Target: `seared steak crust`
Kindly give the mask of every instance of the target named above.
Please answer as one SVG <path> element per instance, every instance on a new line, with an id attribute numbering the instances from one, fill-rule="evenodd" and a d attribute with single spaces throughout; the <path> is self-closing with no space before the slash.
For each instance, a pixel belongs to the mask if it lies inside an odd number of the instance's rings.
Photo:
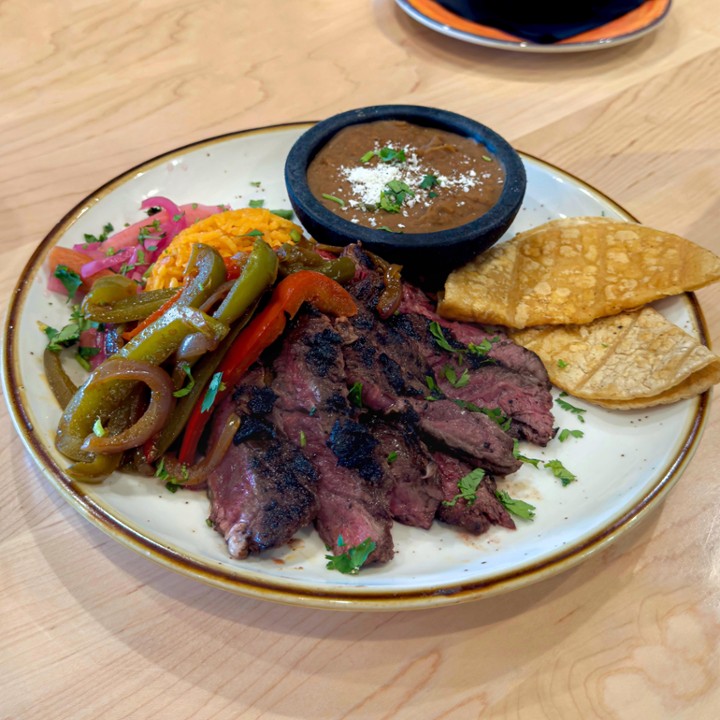
<path id="1" fill-rule="evenodd" d="M 279 397 L 273 409 L 273 419 L 278 428 L 290 439 L 300 443 L 304 454 L 316 468 L 318 476 L 318 512 L 315 523 L 322 540 L 337 554 L 370 538 L 377 544 L 368 561 L 385 562 L 392 557 L 394 550 L 390 531 L 392 520 L 388 506 L 389 478 L 385 476 L 375 451 L 377 443 L 357 421 L 347 399 L 347 390 L 340 336 L 334 332 L 328 318 L 318 314 L 302 314 L 298 319 L 283 345 L 273 367 L 275 375 L 274 388 Z"/>

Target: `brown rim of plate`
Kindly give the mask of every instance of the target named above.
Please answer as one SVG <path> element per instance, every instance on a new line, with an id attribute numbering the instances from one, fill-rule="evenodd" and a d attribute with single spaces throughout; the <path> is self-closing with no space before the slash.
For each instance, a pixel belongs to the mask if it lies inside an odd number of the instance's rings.
<path id="1" fill-rule="evenodd" d="M 7 310 L 2 348 L 2 384 L 11 417 L 28 450 L 48 480 L 81 515 L 118 542 L 170 569 L 216 587 L 250 597 L 306 607 L 345 610 L 382 610 L 421 609 L 455 604 L 520 588 L 573 567 L 614 540 L 621 532 L 634 525 L 649 508 L 658 504 L 677 481 L 697 448 L 709 411 L 711 390 L 698 397 L 698 406 L 684 440 L 676 455 L 663 471 L 650 491 L 631 507 L 601 529 L 578 543 L 547 558 L 485 580 L 454 583 L 437 587 L 402 590 L 369 591 L 358 587 L 336 587 L 325 591 L 309 584 L 280 579 L 239 578 L 237 573 L 212 567 L 144 535 L 103 508 L 86 493 L 82 484 L 68 478 L 35 433 L 23 403 L 19 359 L 15 352 L 17 324 L 30 285 L 50 249 L 67 229 L 89 208 L 141 171 L 145 171 L 181 154 L 249 135 L 310 127 L 313 122 L 297 122 L 251 129 L 225 134 L 179 147 L 137 165 L 109 181 L 81 201 L 56 224 L 31 255 L 15 288 Z M 572 180 L 609 204 L 630 221 L 638 220 L 621 206 L 581 179 L 535 156 L 520 152 L 522 156 Z M 705 319 L 695 293 L 686 293 L 702 342 L 707 344 L 708 333 Z"/>
<path id="2" fill-rule="evenodd" d="M 484 39 L 492 43 L 497 47 L 505 46 L 514 47 L 572 48 L 591 47 L 599 44 L 609 46 L 646 33 L 662 22 L 669 12 L 672 0 L 647 0 L 639 7 L 603 25 L 554 43 L 543 45 L 518 37 L 494 27 L 474 22 L 454 13 L 434 0 L 397 0 L 403 10 L 420 22 L 425 21 L 454 31 L 457 36 L 466 36 L 469 41 L 473 38 Z"/>

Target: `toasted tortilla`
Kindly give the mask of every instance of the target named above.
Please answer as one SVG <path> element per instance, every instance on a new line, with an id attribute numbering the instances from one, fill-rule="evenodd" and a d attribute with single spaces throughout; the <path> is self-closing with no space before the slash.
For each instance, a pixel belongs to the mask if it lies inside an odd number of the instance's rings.
<path id="1" fill-rule="evenodd" d="M 660 298 L 700 288 L 720 279 L 720 257 L 682 237 L 641 225 L 598 217 L 578 217 L 552 221 L 516 236 L 509 241 L 495 246 L 449 275 L 437 311 L 446 318 L 521 328 L 551 324 L 580 324 L 636 308 Z"/>
<path id="2" fill-rule="evenodd" d="M 610 409 L 633 409 L 671 403 L 702 393 L 720 381 L 720 359 L 697 340 L 649 306 L 638 311 L 599 319 L 586 325 L 550 326 L 513 331 L 512 340 L 538 354 L 547 368 L 551 381 L 559 388 L 574 396 Z"/>

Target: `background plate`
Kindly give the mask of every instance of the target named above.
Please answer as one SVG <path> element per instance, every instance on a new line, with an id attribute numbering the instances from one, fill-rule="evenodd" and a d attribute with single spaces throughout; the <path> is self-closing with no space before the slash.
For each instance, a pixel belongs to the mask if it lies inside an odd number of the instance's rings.
<path id="1" fill-rule="evenodd" d="M 164 194 L 175 201 L 244 206 L 251 199 L 265 199 L 267 208 L 289 207 L 283 181 L 283 164 L 290 146 L 310 124 L 294 124 L 247 131 L 193 144 L 146 162 L 108 183 L 74 208 L 45 238 L 27 264 L 9 307 L 3 352 L 3 385 L 15 426 L 45 476 L 80 513 L 119 542 L 172 569 L 215 586 L 246 595 L 307 606 L 358 609 L 407 609 L 454 603 L 519 587 L 576 564 L 612 539 L 658 503 L 686 466 L 697 444 L 707 413 L 709 394 L 673 405 L 636 413 L 608 412 L 572 401 L 587 410 L 585 424 L 556 406 L 556 424 L 585 431 L 584 439 L 552 442 L 544 450 L 523 444 L 522 452 L 533 457 L 560 459 L 579 479 L 565 488 L 549 472 L 526 465 L 500 486 L 538 507 L 535 522 L 519 521 L 516 532 L 495 528 L 478 539 L 436 523 L 429 532 L 396 524 L 393 531 L 398 555 L 387 566 L 367 568 L 354 577 L 326 570 L 323 543 L 308 529 L 292 545 L 240 562 L 229 558 L 222 538 L 206 524 L 208 502 L 204 492 L 168 492 L 160 481 L 116 473 L 99 486 L 72 482 L 64 473 L 65 460 L 54 450 L 53 439 L 60 412 L 42 377 L 42 354 L 46 339 L 36 321 L 59 327 L 67 321 L 68 307 L 62 298 L 47 291 L 44 262 L 50 248 L 57 243 L 70 247 L 86 233 L 97 234 L 108 221 L 118 228 L 140 218 L 139 205 L 147 197 Z M 538 159 L 523 156 L 529 178 L 525 203 L 507 236 L 559 216 L 590 215 L 632 219 L 622 208 L 585 183 Z M 689 332 L 705 340 L 702 316 L 693 294 L 658 302 L 658 309 Z"/>
<path id="2" fill-rule="evenodd" d="M 473 22 L 453 13 L 433 0 L 395 0 L 399 7 L 415 20 L 429 28 L 447 36 L 470 43 L 493 48 L 520 52 L 547 53 L 551 54 L 595 50 L 616 46 L 638 39 L 658 28 L 668 15 L 672 0 L 648 0 L 636 9 L 609 23 L 553 44 L 543 44 L 531 42 L 492 27 Z"/>

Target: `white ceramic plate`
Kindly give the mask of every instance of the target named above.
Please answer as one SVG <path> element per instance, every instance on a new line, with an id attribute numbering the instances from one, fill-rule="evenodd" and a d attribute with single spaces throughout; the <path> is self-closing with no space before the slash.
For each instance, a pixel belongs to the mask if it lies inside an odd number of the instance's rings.
<path id="1" fill-rule="evenodd" d="M 41 359 L 46 337 L 37 327 L 38 319 L 58 328 L 68 320 L 65 300 L 47 291 L 44 260 L 55 243 L 70 246 L 87 233 L 95 234 L 109 221 L 117 228 L 138 219 L 141 200 L 161 193 L 177 202 L 226 203 L 238 208 L 254 198 L 264 198 L 267 207 L 289 207 L 283 181 L 284 159 L 291 145 L 309 124 L 299 124 L 248 131 L 187 146 L 138 166 L 99 189 L 67 214 L 36 249 L 17 287 L 8 314 L 3 355 L 3 386 L 17 430 L 47 479 L 81 514 L 124 545 L 175 570 L 218 587 L 251 596 L 310 606 L 361 609 L 415 608 L 454 603 L 515 588 L 574 565 L 605 544 L 657 504 L 685 468 L 697 444 L 707 414 L 709 394 L 668 407 L 636 413 L 609 412 L 574 402 L 587 410 L 584 425 L 573 414 L 556 407 L 557 426 L 584 430 L 583 439 L 553 440 L 545 450 L 525 445 L 524 454 L 545 459 L 560 459 L 579 479 L 565 488 L 547 471 L 525 466 L 504 484 L 511 494 L 537 506 L 534 522 L 518 521 L 517 531 L 495 528 L 477 539 L 438 523 L 428 532 L 395 524 L 396 557 L 386 566 L 366 568 L 357 577 L 326 570 L 323 544 L 311 530 L 304 530 L 295 544 L 241 562 L 229 558 L 222 538 L 206 524 L 208 501 L 204 492 L 168 492 L 160 481 L 117 473 L 99 486 L 72 482 L 63 472 L 66 462 L 54 449 L 53 439 L 60 412 L 43 378 Z M 625 211 L 591 187 L 544 162 L 525 156 L 529 184 L 524 205 L 508 235 L 562 215 L 595 215 L 631 219 Z M 662 312 L 687 330 L 704 338 L 702 317 L 694 296 L 684 295 L 658 304 Z"/>
<path id="2" fill-rule="evenodd" d="M 523 52 L 551 54 L 597 50 L 612 47 L 634 41 L 656 30 L 666 18 L 671 6 L 671 0 L 646 0 L 640 7 L 609 23 L 553 44 L 542 44 L 528 41 L 492 27 L 473 22 L 453 13 L 434 0 L 395 0 L 398 6 L 407 14 L 421 24 L 439 33 L 462 41 L 495 49 Z"/>

